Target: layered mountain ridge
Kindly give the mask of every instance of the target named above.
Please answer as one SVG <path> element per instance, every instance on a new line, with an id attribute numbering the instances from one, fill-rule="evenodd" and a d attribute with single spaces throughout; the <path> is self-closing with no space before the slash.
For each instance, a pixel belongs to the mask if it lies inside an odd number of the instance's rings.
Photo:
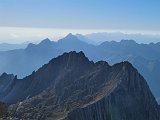
<path id="1" fill-rule="evenodd" d="M 64 38 L 56 42 L 51 41 L 48 39 L 43 40 L 42 42 L 36 45 L 37 44 L 29 44 L 27 48 L 25 49 L 14 50 L 5 52 L 0 52 L 0 73 L 6 72 L 8 73 L 12 73 L 18 76 L 18 78 L 23 78 L 23 77 L 32 73 L 32 71 L 36 70 L 51 59 L 65 52 L 74 51 L 83 51 L 87 57 L 95 62 L 101 60 L 108 61 L 110 65 L 111 64 L 114 64 L 118 62 L 124 61 L 128 61 L 132 63 L 144 77 L 147 81 L 153 93 L 157 99 L 160 97 L 160 86 L 159 88 L 160 83 L 159 78 L 160 78 L 159 74 L 160 68 L 160 47 L 159 43 L 155 44 L 154 43 L 148 44 L 139 44 L 132 40 L 123 40 L 120 42 L 114 42 L 116 41 L 109 42 L 105 42 L 97 46 L 85 43 L 85 36 L 83 41 L 78 37 L 71 34 L 69 34 Z"/>
<path id="2" fill-rule="evenodd" d="M 10 106 L 9 109 L 8 117 L 22 119 L 42 119 L 65 120 L 136 120 L 159 120 L 160 116 L 159 107 L 148 86 L 146 82 L 142 76 L 138 72 L 129 62 L 123 62 L 110 66 L 106 61 L 100 61 L 95 63 L 91 61 L 85 56 L 83 52 L 75 53 L 77 52 L 69 52 L 51 60 L 48 64 L 46 64 L 36 71 L 21 80 L 14 78 L 15 83 L 13 88 L 20 92 L 15 95 L 17 101 L 21 100 L 22 101 Z M 22 81 L 26 81 L 24 85 L 20 85 Z M 21 86 L 19 90 L 17 86 Z"/>

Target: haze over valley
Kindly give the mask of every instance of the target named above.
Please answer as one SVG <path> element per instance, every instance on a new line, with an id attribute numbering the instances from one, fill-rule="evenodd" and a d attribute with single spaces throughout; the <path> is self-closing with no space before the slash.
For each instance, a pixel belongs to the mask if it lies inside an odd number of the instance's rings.
<path id="1" fill-rule="evenodd" d="M 160 120 L 160 18 L 159 14 L 160 8 L 160 1 L 156 1 L 136 0 L 132 1 L 124 0 L 119 1 L 113 0 L 86 0 L 44 0 L 12 0 L 2 0 L 0 3 L 0 90 L 0 120 L 91 120 Z"/>

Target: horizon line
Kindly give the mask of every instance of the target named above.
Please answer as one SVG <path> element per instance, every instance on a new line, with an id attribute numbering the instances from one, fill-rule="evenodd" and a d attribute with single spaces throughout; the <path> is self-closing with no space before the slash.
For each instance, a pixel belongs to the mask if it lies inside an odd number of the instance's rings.
<path id="1" fill-rule="evenodd" d="M 82 34 L 87 33 L 85 34 L 100 33 L 117 33 L 130 34 L 134 34 L 149 35 L 160 35 L 160 31 L 158 30 L 138 30 L 132 29 L 134 30 L 128 29 L 101 29 L 97 28 L 99 29 L 93 28 L 94 29 L 88 28 L 60 28 L 44 27 L 23 27 L 7 26 L 0 26 L 0 29 L 14 29 L 12 28 L 16 29 L 20 29 L 24 30 L 25 29 L 40 30 L 58 30 L 58 31 L 62 30 L 62 32 L 64 32 L 75 30 L 75 32 L 73 31 L 74 32 L 69 32 L 67 33 L 72 33 L 73 35 L 76 32 L 77 35 L 79 30 L 80 34 L 79 32 L 80 35 L 82 31 Z"/>

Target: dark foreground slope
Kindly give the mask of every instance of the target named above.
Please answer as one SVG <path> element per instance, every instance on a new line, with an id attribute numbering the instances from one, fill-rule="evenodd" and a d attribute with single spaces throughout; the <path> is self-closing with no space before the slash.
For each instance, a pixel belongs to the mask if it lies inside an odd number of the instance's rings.
<path id="1" fill-rule="evenodd" d="M 4 116 L 7 112 L 7 107 L 4 103 L 0 102 L 0 117 Z"/>
<path id="2" fill-rule="evenodd" d="M 15 76 L 12 74 L 3 73 L 0 77 L 0 98 L 1 100 L 9 93 L 12 88 L 12 84 L 14 83 L 13 80 Z"/>
<path id="3" fill-rule="evenodd" d="M 157 103 L 150 90 L 145 80 L 131 64 L 127 62 L 123 62 L 110 66 L 106 62 L 102 61 L 95 63 L 88 60 L 82 52 L 77 53 L 76 52 L 72 52 L 68 53 L 64 53 L 63 55 L 53 59 L 47 64 L 45 65 L 36 72 L 34 72 L 23 80 L 28 81 L 26 86 L 21 86 L 21 92 L 18 97 L 22 99 L 27 98 L 21 102 L 10 106 L 9 109 L 8 117 L 16 118 L 21 119 L 41 119 L 64 120 L 159 120 L 159 109 Z M 19 82 L 15 84 L 18 84 L 22 85 Z M 31 98 L 27 97 L 29 95 Z"/>

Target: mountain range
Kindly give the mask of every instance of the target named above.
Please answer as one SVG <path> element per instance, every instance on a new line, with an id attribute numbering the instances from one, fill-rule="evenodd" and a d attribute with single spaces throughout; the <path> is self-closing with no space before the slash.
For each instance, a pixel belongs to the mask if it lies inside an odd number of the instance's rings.
<path id="1" fill-rule="evenodd" d="M 10 74 L 4 73 L 0 79 L 10 79 L 11 82 L 6 89 L 5 99 L 9 101 L 20 101 L 15 104 L 10 105 L 8 109 L 8 113 L 2 119 L 31 119 L 64 120 L 160 120 L 160 109 L 145 80 L 138 72 L 130 63 L 126 61 L 115 64 L 111 66 L 107 62 L 103 61 L 94 62 L 89 60 L 84 54 L 83 52 L 74 52 L 65 53 L 49 61 L 49 63 L 44 65 L 36 71 L 30 75 L 22 79 L 18 79 L 17 77 Z"/>
<path id="2" fill-rule="evenodd" d="M 74 51 L 83 51 L 90 60 L 96 61 L 101 60 L 108 61 L 109 64 L 112 64 L 123 61 L 128 61 L 132 63 L 134 67 L 136 67 L 139 71 L 144 77 L 147 81 L 153 93 L 157 99 L 160 97 L 160 86 L 159 88 L 160 82 L 160 73 L 159 75 L 160 67 L 160 43 L 140 44 L 139 44 L 132 40 L 122 40 L 119 42 L 112 41 L 110 42 L 103 42 L 102 44 L 98 45 L 89 44 L 85 42 L 85 36 L 81 37 L 70 34 L 68 34 L 65 38 L 61 39 L 57 42 L 51 41 L 48 38 L 44 40 L 38 44 L 34 44 L 30 43 L 25 49 L 20 49 L 0 52 L 0 73 L 6 72 L 7 73 L 13 74 L 18 76 L 18 78 L 22 78 L 30 74 L 35 70 L 36 70 L 51 59 L 65 52 Z"/>
<path id="3" fill-rule="evenodd" d="M 0 43 L 0 51 L 6 51 L 16 49 L 23 49 L 27 47 L 28 43 L 29 42 L 24 42 L 26 43 L 18 44 L 14 44 L 4 43 Z"/>
<path id="4" fill-rule="evenodd" d="M 83 38 L 83 37 L 87 38 L 87 41 L 85 40 L 87 43 L 95 44 L 94 45 L 100 44 L 106 41 L 119 41 L 123 39 L 130 40 L 135 40 L 139 43 L 150 43 L 151 41 L 155 43 L 159 42 L 160 40 L 160 35 L 156 34 L 147 34 L 143 33 L 145 34 L 137 33 L 131 33 L 115 32 L 99 32 L 97 33 L 92 33 L 84 35 L 83 36 L 79 34 L 75 35 L 78 36 L 79 38 L 79 36 Z"/>

